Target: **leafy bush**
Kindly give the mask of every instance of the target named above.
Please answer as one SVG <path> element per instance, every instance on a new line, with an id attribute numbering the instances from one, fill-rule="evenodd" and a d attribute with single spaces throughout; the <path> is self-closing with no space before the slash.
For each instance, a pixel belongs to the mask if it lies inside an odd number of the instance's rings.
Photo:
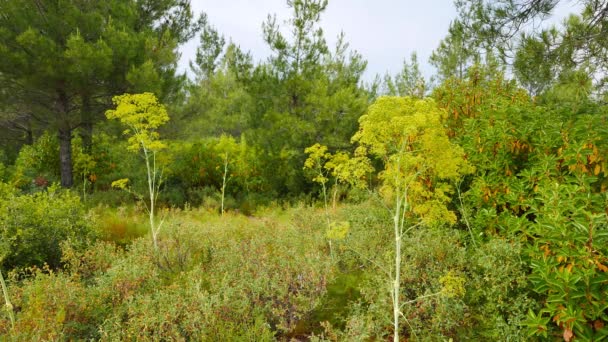
<path id="1" fill-rule="evenodd" d="M 467 316 L 467 323 L 458 328 L 460 338 L 472 340 L 497 340 L 524 341 L 528 340 L 524 324 L 528 311 L 538 308 L 536 296 L 531 292 L 532 286 L 528 278 L 530 270 L 528 264 L 525 260 L 525 251 L 521 243 L 497 238 L 475 247 L 471 246 L 467 252 L 467 263 L 466 272 L 468 276 L 467 291 L 464 301 L 468 305 Z"/>
<path id="2" fill-rule="evenodd" d="M 256 150 L 248 145 L 243 136 L 238 143 L 234 138 L 227 136 L 223 137 L 202 139 L 194 143 L 188 143 L 172 142 L 169 146 L 173 161 L 166 171 L 167 178 L 165 182 L 165 194 L 161 193 L 161 200 L 167 201 L 171 204 L 181 206 L 186 202 L 194 206 L 202 205 L 205 197 L 211 195 L 207 192 L 212 188 L 216 192 L 221 193 L 223 182 L 224 169 L 226 165 L 226 195 L 233 197 L 237 203 L 248 195 L 266 190 L 260 175 L 260 167 Z"/>
<path id="3" fill-rule="evenodd" d="M 106 191 L 102 190 L 98 190 L 92 193 L 87 195 L 85 204 L 87 208 L 107 207 L 118 208 L 124 206 L 133 204 L 134 200 L 134 196 L 131 194 L 121 190 L 112 189 Z"/>
<path id="4" fill-rule="evenodd" d="M 567 89 L 551 89 L 541 104 L 533 102 L 524 91 L 498 73 L 475 66 L 466 79 L 449 81 L 435 91 L 439 101 L 450 115 L 450 129 L 455 138 L 464 148 L 470 161 L 477 167 L 477 171 L 465 185 L 460 205 L 464 216 L 463 225 L 471 231 L 471 238 L 483 236 L 486 241 L 503 238 L 522 242 L 523 258 L 530 283 L 528 296 L 535 298 L 538 305 L 524 305 L 526 301 L 519 301 L 517 321 L 521 321 L 521 311 L 527 306 L 530 312 L 525 322 L 531 337 L 595 340 L 608 337 L 608 318 L 605 313 L 606 275 L 608 268 L 608 252 L 606 248 L 606 190 L 608 186 L 608 170 L 605 156 L 608 150 L 608 132 L 605 128 L 607 117 L 605 108 L 583 98 L 575 103 L 551 98 L 556 95 L 571 97 L 568 93 L 556 94 Z"/>
<path id="5" fill-rule="evenodd" d="M 38 138 L 33 145 L 26 145 L 22 147 L 14 164 L 11 168 L 11 183 L 20 188 L 27 190 L 35 190 L 46 187 L 59 179 L 59 147 L 57 137 L 46 132 Z"/>
<path id="6" fill-rule="evenodd" d="M 403 239 L 402 300 L 408 303 L 401 309 L 406 318 L 403 333 L 413 339 L 428 340 L 452 339 L 457 340 L 499 340 L 506 337 L 515 341 L 527 341 L 526 331 L 523 325 L 528 311 L 537 307 L 528 278 L 529 267 L 522 256 L 525 252 L 519 243 L 497 238 L 479 245 L 465 244 L 468 233 L 446 228 L 440 229 L 418 229 Z M 328 310 L 319 315 L 319 319 L 327 321 L 322 328 L 316 330 L 318 337 L 334 341 L 351 340 L 385 339 L 392 335 L 390 289 L 386 282 L 388 278 L 387 267 L 392 261 L 386 246 L 392 242 L 391 231 L 385 228 L 393 223 L 388 211 L 376 201 L 371 200 L 361 204 L 341 207 L 336 214 L 336 220 L 348 220 L 351 229 L 345 239 L 335 242 L 335 254 L 340 271 L 336 277 L 340 283 L 328 283 L 328 294 L 333 295 L 322 305 Z M 465 295 L 452 297 L 441 294 L 445 286 L 441 281 L 449 273 L 465 281 Z M 336 300 L 341 301 L 340 308 L 331 307 Z M 349 297 L 339 291 L 347 291 Z"/>
<path id="7" fill-rule="evenodd" d="M 281 212 L 267 210 L 265 218 L 253 218 L 227 213 L 222 218 L 205 210 L 173 210 L 169 212 L 166 229 L 160 236 L 157 250 L 152 249 L 148 238 L 137 238 L 122 249 L 109 242 L 98 242 L 83 251 L 71 245 L 63 245 L 63 270 L 55 272 L 50 269 L 21 273 L 22 281 L 13 276 L 9 285 L 18 311 L 16 329 L 9 332 L 9 319 L 0 315 L 0 334 L 17 339 L 48 339 L 81 340 L 85 339 L 130 340 L 153 339 L 166 340 L 183 339 L 206 340 L 253 340 L 268 341 L 308 335 L 314 312 L 321 306 L 327 284 L 332 281 L 334 267 L 327 253 L 324 225 L 316 210 L 301 208 Z M 143 214 L 133 211 L 124 215 L 143 218 Z"/>
<path id="8" fill-rule="evenodd" d="M 53 268 L 58 268 L 61 264 L 61 243 L 66 241 L 75 246 L 83 247 L 96 235 L 91 224 L 92 217 L 86 215 L 83 207 L 78 196 L 66 190 L 61 190 L 55 185 L 50 187 L 45 191 L 29 195 L 19 195 L 13 194 L 0 199 L 0 266 L 5 269 L 11 269 L 16 267 L 41 266 L 46 263 Z"/>
<path id="9" fill-rule="evenodd" d="M 0 319 L 0 335 L 11 336 L 13 340 L 70 340 L 97 337 L 97 327 L 100 322 L 99 312 L 105 304 L 80 282 L 64 273 L 56 273 L 47 268 L 43 269 L 34 268 L 29 270 L 30 276 L 18 287 L 14 286 L 11 288 L 14 295 L 14 303 L 18 310 L 15 328 L 9 331 L 6 324 L 3 330 L 3 323 Z"/>
<path id="10" fill-rule="evenodd" d="M 0 163 L 0 182 L 2 182 L 6 181 L 7 169 L 3 162 L 1 160 Z"/>
<path id="11" fill-rule="evenodd" d="M 531 336 L 561 336 L 591 341 L 602 340 L 608 337 L 608 322 L 606 298 L 608 291 L 608 225 L 605 211 L 608 204 L 608 197 L 604 194 L 594 194 L 578 184 L 553 184 L 540 187 L 538 196 L 541 200 L 537 203 L 532 204 L 532 211 L 537 217 L 537 222 L 530 227 L 531 234 L 536 237 L 527 249 L 530 256 L 533 272 L 530 276 L 530 281 L 534 286 L 534 291 L 546 297 L 541 310 L 531 311 L 526 322 Z"/>

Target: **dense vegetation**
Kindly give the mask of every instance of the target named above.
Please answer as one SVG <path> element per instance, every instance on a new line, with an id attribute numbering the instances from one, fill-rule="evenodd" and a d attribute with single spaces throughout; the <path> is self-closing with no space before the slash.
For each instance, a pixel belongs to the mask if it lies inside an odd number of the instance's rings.
<path id="1" fill-rule="evenodd" d="M 438 68 L 434 80 L 424 80 L 415 53 L 398 74 L 379 77 L 367 85 L 362 78 L 367 62 L 340 36 L 335 47 L 328 46 L 319 25 L 327 0 L 288 0 L 292 13 L 284 28 L 270 15 L 261 33 L 273 53 L 266 61 L 255 63 L 250 53 L 224 38 L 203 13 L 197 19 L 186 0 L 36 1 L 0 1 L 0 276 L 1 283 L 0 340 L 147 340 L 262 341 L 273 340 L 350 341 L 542 340 L 595 341 L 608 340 L 608 59 L 608 2 L 581 0 L 579 14 L 573 14 L 559 26 L 532 31 L 529 24 L 552 13 L 559 0 L 486 0 L 456 1 L 458 16 L 429 61 Z M 195 80 L 177 73 L 178 46 L 196 36 L 201 40 L 191 65 Z"/>

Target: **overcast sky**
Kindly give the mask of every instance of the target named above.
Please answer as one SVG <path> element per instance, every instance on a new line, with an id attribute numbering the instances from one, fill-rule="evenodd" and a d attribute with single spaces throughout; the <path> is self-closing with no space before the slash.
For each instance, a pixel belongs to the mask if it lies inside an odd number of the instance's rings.
<path id="1" fill-rule="evenodd" d="M 365 79 L 372 80 L 375 74 L 396 73 L 401 69 L 404 58 L 408 58 L 412 52 L 416 52 L 424 74 L 427 78 L 434 73 L 434 68 L 428 64 L 428 57 L 446 35 L 450 23 L 456 16 L 455 8 L 451 0 L 330 0 L 326 11 L 322 14 L 321 23 L 327 41 L 330 47 L 334 46 L 338 34 L 343 31 L 351 48 L 361 53 L 368 63 Z M 204 11 L 208 16 L 209 21 L 227 40 L 231 39 L 244 50 L 251 52 L 255 61 L 265 60 L 270 52 L 262 38 L 262 24 L 266 19 L 268 14 L 276 14 L 279 24 L 289 19 L 291 14 L 285 0 L 191 0 L 193 10 L 197 13 Z M 187 70 L 188 60 L 194 60 L 198 37 L 181 48 L 180 70 Z M 552 21 L 557 21 L 575 9 L 576 1 L 563 1 Z"/>

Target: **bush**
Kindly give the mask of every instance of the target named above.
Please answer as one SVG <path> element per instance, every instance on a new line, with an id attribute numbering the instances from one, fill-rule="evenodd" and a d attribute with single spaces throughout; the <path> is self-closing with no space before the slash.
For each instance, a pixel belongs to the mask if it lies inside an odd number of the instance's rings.
<path id="1" fill-rule="evenodd" d="M 5 178 L 7 173 L 6 169 L 6 166 L 0 160 L 0 182 L 3 182 L 7 180 Z"/>
<path id="2" fill-rule="evenodd" d="M 8 269 L 48 264 L 51 268 L 56 269 L 61 265 L 61 243 L 65 241 L 74 246 L 84 246 L 96 236 L 91 224 L 92 218 L 86 215 L 83 207 L 78 196 L 66 190 L 61 190 L 55 184 L 46 191 L 28 195 L 10 195 L 3 199 L 0 196 L 0 267 Z"/>
<path id="3" fill-rule="evenodd" d="M 524 324 L 528 310 L 536 307 L 536 302 L 531 295 L 531 286 L 528 280 L 529 268 L 523 257 L 523 247 L 518 243 L 500 239 L 493 239 L 477 246 L 464 244 L 467 233 L 447 228 L 418 228 L 403 238 L 402 297 L 403 302 L 412 301 L 401 309 L 405 317 L 402 334 L 414 340 L 501 340 L 507 338 L 514 341 L 526 341 L 526 332 Z M 383 340 L 392 336 L 391 316 L 390 279 L 386 273 L 392 257 L 387 247 L 391 242 L 391 220 L 386 209 L 373 202 L 340 207 L 335 219 L 350 221 L 350 231 L 344 240 L 334 241 L 334 255 L 341 270 L 335 282 L 328 284 L 328 297 L 324 299 L 323 310 L 317 318 L 327 321 L 317 333 L 323 338 L 334 341 L 349 340 Z M 446 287 L 441 281 L 449 273 L 465 281 L 465 294 L 459 296 L 435 295 Z"/>
<path id="4" fill-rule="evenodd" d="M 103 340 L 182 340 L 227 341 L 233 340 L 248 341 L 274 341 L 273 333 L 260 315 L 254 316 L 249 316 L 247 303 L 236 301 L 239 291 L 228 286 L 220 293 L 210 293 L 200 289 L 200 272 L 191 272 L 183 275 L 184 281 L 178 285 L 164 287 L 150 293 L 139 294 L 123 306 L 125 310 L 124 315 L 114 315 L 101 326 Z M 227 297 L 233 300 L 227 303 Z"/>
<path id="5" fill-rule="evenodd" d="M 20 287 L 12 286 L 13 303 L 18 310 L 15 328 L 9 332 L 8 324 L 3 326 L 4 321 L 0 320 L 0 335 L 9 336 L 15 341 L 58 340 L 82 340 L 86 338 L 94 338 L 97 334 L 97 327 L 100 323 L 99 313 L 104 305 L 100 298 L 96 296 L 79 281 L 65 273 L 56 273 L 47 268 L 43 269 L 34 268 L 29 270 L 31 276 L 24 280 Z"/>
<path id="6" fill-rule="evenodd" d="M 96 191 L 91 194 L 87 195 L 86 201 L 85 205 L 89 208 L 93 208 L 102 206 L 115 207 L 119 207 L 127 205 L 132 205 L 135 200 L 133 195 L 125 191 L 121 190 L 116 190 L 113 189 L 105 191 Z"/>
<path id="7" fill-rule="evenodd" d="M 228 213 L 222 218 L 203 210 L 174 210 L 169 213 L 167 226 L 159 240 L 159 251 L 150 253 L 148 239 L 138 239 L 130 246 L 126 257 L 118 261 L 99 278 L 97 284 L 116 293 L 111 297 L 116 309 L 101 328 L 104 339 L 142 339 L 247 340 L 273 341 L 275 334 L 279 337 L 295 336 L 300 328 L 319 304 L 331 275 L 331 264 L 324 251 L 323 231 L 309 224 L 311 220 L 301 221 L 300 210 L 258 219 Z"/>
<path id="8" fill-rule="evenodd" d="M 9 287 L 17 308 L 17 329 L 9 335 L 17 339 L 188 340 L 285 340 L 315 337 L 335 341 L 384 340 L 392 336 L 390 291 L 390 277 L 383 273 L 392 260 L 387 248 L 391 240 L 390 218 L 385 208 L 372 202 L 339 207 L 331 215 L 334 222 L 348 222 L 346 236 L 332 240 L 332 256 L 329 249 L 326 221 L 321 209 L 302 207 L 283 210 L 267 209 L 260 217 L 247 217 L 229 212 L 222 217 L 205 209 L 170 209 L 155 251 L 148 237 L 135 238 L 122 249 L 111 242 L 96 242 L 83 251 L 65 242 L 62 246 L 63 271 L 35 270 L 32 277 L 19 281 L 13 276 Z M 526 340 L 524 322 L 529 309 L 538 309 L 536 301 L 530 297 L 529 270 L 521 255 L 524 247 L 508 240 L 494 239 L 476 246 L 462 244 L 468 233 L 446 228 L 417 228 L 404 237 L 402 278 L 403 322 L 403 335 L 413 340 Z M 105 222 L 136 222 L 143 219 L 141 211 L 124 209 L 105 214 Z M 450 294 L 445 280 L 450 277 L 459 281 L 467 291 Z M 0 334 L 8 334 L 9 320 L 0 314 Z M 98 208 L 98 215 L 109 209 Z"/>
<path id="9" fill-rule="evenodd" d="M 469 324 L 459 329 L 459 336 L 469 340 L 495 340 L 528 341 L 524 324 L 528 310 L 536 308 L 537 304 L 531 292 L 531 284 L 528 278 L 530 271 L 528 265 L 524 260 L 524 251 L 521 243 L 495 238 L 467 252 L 467 271 L 468 275 L 467 290 L 465 301 L 469 308 Z"/>
<path id="10" fill-rule="evenodd" d="M 246 217 L 229 212 L 222 217 L 205 209 L 193 210 L 172 209 L 168 213 L 167 222 L 159 238 L 157 250 L 152 249 L 149 237 L 136 238 L 123 249 L 110 242 L 98 242 L 81 251 L 71 245 L 63 246 L 63 269 L 56 272 L 49 269 L 20 273 L 22 280 L 17 280 L 14 272 L 9 285 L 15 306 L 20 308 L 16 315 L 16 330 L 10 330 L 10 321 L 0 313 L 0 334 L 18 340 L 99 340 L 143 340 L 264 341 L 297 339 L 309 335 L 315 312 L 322 307 L 327 284 L 332 282 L 334 268 L 326 249 L 324 220 L 317 209 L 301 208 L 282 211 L 268 211 L 263 218 Z M 124 214 L 133 218 L 144 215 L 136 211 Z"/>
<path id="11" fill-rule="evenodd" d="M 60 164 L 59 159 L 59 147 L 57 137 L 46 132 L 38 138 L 33 145 L 26 145 L 22 147 L 14 164 L 11 168 L 11 183 L 22 189 L 32 191 L 47 187 L 51 183 L 59 180 L 59 176 L 60 172 L 59 168 Z"/>

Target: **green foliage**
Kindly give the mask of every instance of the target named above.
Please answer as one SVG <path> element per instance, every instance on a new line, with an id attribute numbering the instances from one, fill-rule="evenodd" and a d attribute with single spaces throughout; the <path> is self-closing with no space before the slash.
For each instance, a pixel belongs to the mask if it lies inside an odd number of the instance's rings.
<path id="1" fill-rule="evenodd" d="M 319 145 L 318 143 L 310 147 L 306 148 L 304 152 L 309 155 L 308 159 L 305 161 L 304 166 L 305 169 L 309 169 L 314 172 L 314 176 L 312 180 L 324 186 L 328 181 L 328 179 L 325 174 L 324 166 L 327 162 L 330 157 L 331 159 L 331 154 L 327 152 L 327 147 Z"/>
<path id="2" fill-rule="evenodd" d="M 11 328 L 14 329 L 15 322 L 14 313 L 14 306 L 12 305 L 9 293 L 4 276 L 1 270 L 0 271 L 0 286 L 2 290 L 4 302 L 4 313 L 6 313 L 9 317 L 11 324 Z"/>
<path id="3" fill-rule="evenodd" d="M 581 0 L 581 13 L 568 18 L 562 25 L 519 36 L 520 30 L 533 19 L 552 13 L 558 1 L 494 0 L 456 1 L 458 16 L 431 58 L 441 83 L 426 100 L 426 85 L 415 55 L 403 63 L 403 71 L 365 87 L 361 79 L 367 62 L 339 34 L 335 48 L 328 47 L 320 24 L 327 0 L 288 0 L 291 17 L 282 25 L 271 15 L 262 27 L 271 54 L 267 61 L 253 63 L 252 55 L 226 39 L 203 16 L 195 23 L 188 0 L 15 2 L 0 2 L 0 120 L 3 142 L 17 137 L 28 143 L 17 150 L 14 143 L 0 150 L 0 265 L 5 306 L 0 309 L 0 340 L 325 340 L 334 341 L 389 340 L 573 340 L 590 341 L 608 339 L 608 220 L 608 141 L 606 96 L 606 4 L 596 1 Z M 193 68 L 196 81 L 176 75 L 177 47 L 202 31 Z M 76 184 L 91 212 L 87 214 L 77 195 L 47 186 L 59 180 L 64 187 Z M 105 112 L 112 122 L 98 123 L 114 95 L 125 92 L 144 92 L 113 97 L 115 107 Z M 326 210 L 311 202 L 320 187 Z M 147 215 L 155 248 L 145 238 Z M 310 206 L 284 209 L 298 198 Z M 172 121 L 157 97 L 168 103 Z M 135 197 L 143 202 L 124 208 Z M 128 139 L 114 139 L 121 131 Z"/>
<path id="4" fill-rule="evenodd" d="M 95 337 L 97 333 L 94 329 L 96 320 L 96 312 L 103 304 L 98 298 L 90 296 L 83 284 L 63 273 L 55 273 L 47 269 L 33 269 L 31 278 L 24 281 L 16 294 L 16 302 L 22 310 L 18 313 L 15 328 L 6 335 L 18 340 L 51 340 L 77 338 L 88 336 Z"/>
<path id="5" fill-rule="evenodd" d="M 47 264 L 53 268 L 61 267 L 61 244 L 65 241 L 72 245 L 82 248 L 96 235 L 91 224 L 91 217 L 87 216 L 78 196 L 66 191 L 59 190 L 57 186 L 51 186 L 45 191 L 29 195 L 9 195 L 1 199 L 0 214 L 0 264 L 4 270 Z"/>
<path id="6" fill-rule="evenodd" d="M 553 81 L 555 76 L 555 65 L 551 58 L 551 54 L 549 53 L 550 45 L 555 42 L 557 31 L 548 31 L 541 34 L 538 38 L 533 36 L 526 36 L 522 37 L 521 45 L 518 47 L 514 61 L 514 69 L 518 80 L 529 93 L 533 95 L 541 94 Z"/>
<path id="7" fill-rule="evenodd" d="M 384 78 L 383 87 L 384 87 L 383 91 L 384 95 L 421 98 L 425 97 L 427 90 L 427 84 L 421 72 L 416 53 L 411 53 L 409 64 L 406 59 L 403 62 L 403 66 L 401 71 L 393 77 L 387 74 Z"/>
<path id="8" fill-rule="evenodd" d="M 435 101 L 396 97 L 381 97 L 372 104 L 365 115 L 360 118 L 360 129 L 352 138 L 384 164 L 384 170 L 378 175 L 383 184 L 380 191 L 393 216 L 394 244 L 394 263 L 385 273 L 389 276 L 387 281 L 390 285 L 391 301 L 393 316 L 393 340 L 397 342 L 401 333 L 400 321 L 404 316 L 402 307 L 419 300 L 416 298 L 405 302 L 401 300 L 401 292 L 402 240 L 410 231 L 420 225 L 429 227 L 455 223 L 457 217 L 447 207 L 451 192 L 450 181 L 455 181 L 472 170 L 464 158 L 464 151 L 458 146 L 449 141 L 443 122 L 447 114 L 437 107 Z"/>
<path id="9" fill-rule="evenodd" d="M 5 164 L 0 161 L 0 182 L 6 182 L 6 179 L 7 173 Z"/>
<path id="10" fill-rule="evenodd" d="M 543 107 L 535 104 L 511 83 L 482 70 L 473 73 L 458 86 L 469 91 L 455 91 L 447 89 L 454 84 L 449 83 L 437 92 L 451 114 L 454 134 L 465 150 L 469 161 L 477 166 L 477 173 L 471 178 L 463 197 L 464 214 L 471 217 L 469 228 L 475 231 L 475 235 L 493 239 L 497 235 L 524 242 L 524 249 L 530 270 L 529 281 L 540 298 L 541 308 L 532 309 L 526 322 L 531 335 L 545 336 L 562 335 L 567 339 L 574 337 L 591 340 L 601 337 L 606 320 L 599 299 L 605 291 L 603 282 L 606 250 L 595 243 L 604 239 L 606 201 L 605 197 L 606 179 L 604 153 L 608 136 L 604 128 L 605 114 L 600 107 L 589 102 L 585 96 L 577 96 L 559 89 L 551 90 L 569 99 L 566 103 L 544 96 Z"/>
<path id="11" fill-rule="evenodd" d="M 37 139 L 33 145 L 26 145 L 20 150 L 14 165 L 9 169 L 11 174 L 10 181 L 15 186 L 25 190 L 34 190 L 48 186 L 51 183 L 59 179 L 59 162 L 58 143 L 57 138 L 46 132 Z"/>
<path id="12" fill-rule="evenodd" d="M 528 340 L 524 323 L 528 310 L 538 308 L 527 277 L 528 265 L 522 258 L 525 254 L 520 244 L 498 239 L 468 247 L 464 245 L 467 235 L 454 230 L 436 229 L 422 229 L 413 231 L 403 237 L 402 272 L 401 296 L 403 301 L 418 299 L 413 303 L 403 306 L 405 337 L 418 340 L 435 340 L 439 338 L 459 340 L 499 340 L 506 338 L 517 341 Z M 350 291 L 351 296 L 340 304 L 340 316 L 332 318 L 331 312 L 325 313 L 330 325 L 319 331 L 328 340 L 387 339 L 393 333 L 389 326 L 391 301 L 389 287 L 386 283 L 386 267 L 393 257 L 385 248 L 394 239 L 386 228 L 392 219 L 387 211 L 374 200 L 362 205 L 341 207 L 335 220 L 348 219 L 350 229 L 345 239 L 335 246 L 335 256 L 341 268 L 337 279 L 344 277 L 357 277 L 353 284 L 343 284 L 343 290 Z M 460 296 L 449 297 L 441 280 L 453 279 Z M 339 291 L 330 285 L 328 291 Z M 462 284 L 466 290 L 462 296 Z"/>
<path id="13" fill-rule="evenodd" d="M 130 208 L 122 206 L 115 209 L 105 206 L 99 206 L 89 210 L 99 218 L 96 221 L 96 228 L 99 233 L 99 238 L 106 241 L 110 241 L 120 246 L 125 246 L 132 242 L 136 238 L 144 236 L 148 229 L 144 223 L 139 221 L 140 217 L 139 210 L 142 208 Z"/>
<path id="14" fill-rule="evenodd" d="M 333 52 L 328 47 L 319 24 L 322 15 L 327 5 L 327 1 L 291 1 L 287 2 L 292 12 L 292 17 L 287 22 L 291 35 L 285 36 L 275 17 L 270 17 L 264 24 L 264 37 L 272 52 L 269 62 L 257 66 L 246 84 L 255 104 L 248 114 L 248 137 L 253 145 L 262 149 L 260 159 L 265 165 L 263 176 L 280 196 L 307 191 L 310 187 L 301 168 L 305 160 L 304 149 L 317 143 L 327 146 L 330 151 L 351 148 L 350 139 L 357 127 L 357 120 L 367 107 L 367 95 L 359 83 L 366 64 L 358 53 L 350 51 L 343 35 L 339 36 Z"/>
<path id="15" fill-rule="evenodd" d="M 446 81 L 450 79 L 461 79 L 465 77 L 468 68 L 475 63 L 479 61 L 480 55 L 474 34 L 467 29 L 467 22 L 460 18 L 450 23 L 447 36 L 441 41 L 437 49 L 431 55 L 429 62 L 438 69 L 438 76 L 442 81 Z"/>
<path id="16" fill-rule="evenodd" d="M 537 217 L 536 223 L 530 227 L 530 233 L 536 237 L 529 248 L 532 271 L 530 278 L 536 292 L 546 296 L 545 306 L 537 313 L 531 312 L 527 324 L 530 329 L 530 334 L 544 336 L 554 332 L 573 335 L 583 340 L 600 340 L 608 336 L 605 296 L 608 290 L 608 248 L 608 228 L 605 209 L 608 203 L 608 197 L 604 194 L 595 194 L 576 184 L 556 184 L 540 188 L 531 210 Z M 557 331 L 551 323 L 556 324 L 562 331 Z"/>
<path id="17" fill-rule="evenodd" d="M 467 251 L 467 272 L 468 276 L 464 300 L 469 310 L 468 321 L 459 328 L 459 335 L 472 340 L 496 340 L 507 339 L 517 341 L 529 340 L 524 323 L 527 318 L 528 311 L 537 309 L 539 304 L 535 295 L 531 291 L 532 285 L 528 278 L 529 268 L 528 263 L 524 260 L 526 252 L 521 243 L 496 238 Z"/>
<path id="18" fill-rule="evenodd" d="M 193 206 L 208 205 L 217 194 L 221 194 L 226 158 L 226 153 L 228 153 L 225 194 L 227 198 L 232 197 L 239 204 L 247 201 L 247 197 L 265 193 L 269 190 L 267 183 L 261 176 L 262 163 L 259 159 L 259 153 L 257 149 L 249 144 L 243 135 L 238 142 L 230 136 L 224 136 L 217 138 L 200 139 L 193 143 L 170 142 L 168 152 L 172 157 L 172 162 L 165 171 L 166 179 L 164 183 L 166 188 L 170 188 L 180 192 L 183 196 L 181 201 L 173 204 L 183 206 L 186 202 Z M 163 192 L 159 197 L 160 201 L 166 201 L 167 192 Z"/>
<path id="19" fill-rule="evenodd" d="M 224 37 L 219 34 L 218 31 L 207 23 L 204 24 L 202 28 L 200 36 L 199 35 L 200 44 L 197 48 L 196 52 L 195 65 L 191 61 L 190 66 L 198 76 L 199 79 L 209 79 L 215 73 L 217 66 L 219 57 L 224 47 L 225 41 Z"/>
<path id="20" fill-rule="evenodd" d="M 292 209 L 285 213 L 268 212 L 265 218 L 210 214 L 200 211 L 174 211 L 156 252 L 151 252 L 149 240 L 135 239 L 126 251 L 106 242 L 91 245 L 86 251 L 65 247 L 62 259 L 67 271 L 32 270 L 23 282 L 12 279 L 15 306 L 21 308 L 16 317 L 16 330 L 8 331 L 8 321 L 0 314 L 0 334 L 9 338 L 24 339 L 179 339 L 228 340 L 239 339 L 272 340 L 299 336 L 309 330 L 305 322 L 319 304 L 333 273 L 332 263 L 324 256 L 323 222 L 316 219 L 319 215 L 306 209 Z"/>
<path id="21" fill-rule="evenodd" d="M 308 159 L 304 162 L 304 169 L 310 170 L 313 175 L 312 180 L 320 184 L 327 184 L 332 176 L 336 187 L 339 183 L 355 187 L 366 187 L 365 179 L 373 170 L 369 160 L 366 156 L 366 150 L 363 146 L 356 149 L 353 158 L 348 152 L 339 151 L 333 154 L 327 152 L 327 147 L 317 144 L 305 149 L 305 153 L 309 155 Z"/>
<path id="22" fill-rule="evenodd" d="M 189 1 L 169 0 L 131 1 L 113 1 L 97 2 L 63 1 L 42 5 L 24 1 L 14 1 L 0 4 L 0 10 L 4 15 L 0 19 L 0 81 L 5 89 L 11 89 L 12 96 L 5 101 L 10 114 L 7 122 L 18 122 L 31 134 L 41 125 L 58 133 L 61 159 L 55 165 L 60 166 L 61 184 L 67 188 L 73 185 L 71 141 L 73 132 L 79 127 L 86 141 L 84 145 L 89 148 L 94 124 L 101 120 L 103 111 L 112 96 L 127 91 L 136 92 L 153 91 L 159 96 L 169 96 L 175 93 L 183 78 L 176 75 L 175 64 L 178 58 L 177 46 L 190 38 L 198 31 L 201 23 L 194 21 Z"/>
<path id="23" fill-rule="evenodd" d="M 242 51 L 236 44 L 230 43 L 222 50 L 223 40 L 213 28 L 205 27 L 201 35 L 201 44 L 197 49 L 197 66 L 191 65 L 197 75 L 196 81 L 187 87 L 188 97 L 184 103 L 176 103 L 173 111 L 175 120 L 170 124 L 169 131 L 171 136 L 183 138 L 197 139 L 224 134 L 228 134 L 237 137 L 246 131 L 253 123 L 252 113 L 256 102 L 248 87 L 253 65 L 251 54 Z"/>

